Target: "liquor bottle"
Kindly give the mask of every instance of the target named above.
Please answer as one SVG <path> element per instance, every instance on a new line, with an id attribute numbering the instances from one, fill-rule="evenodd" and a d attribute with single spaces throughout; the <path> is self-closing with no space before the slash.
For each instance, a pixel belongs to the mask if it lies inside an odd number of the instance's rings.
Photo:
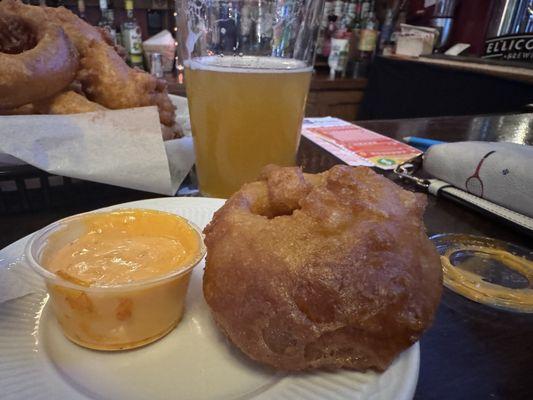
<path id="1" fill-rule="evenodd" d="M 114 27 L 116 32 L 116 45 L 119 46 L 124 47 L 123 37 L 122 32 L 122 28 L 121 24 L 117 23 L 115 19 L 114 8 L 114 4 L 113 0 L 109 0 L 109 7 L 108 7 L 111 12 L 109 14 Z"/>
<path id="2" fill-rule="evenodd" d="M 347 57 L 345 74 L 352 76 L 354 70 L 357 66 L 357 52 L 359 37 L 360 36 L 361 22 L 360 16 L 361 10 L 362 0 L 355 0 L 350 3 L 348 10 L 350 17 L 350 23 L 348 27 L 349 37 L 349 47 Z"/>
<path id="3" fill-rule="evenodd" d="M 401 33 L 401 26 L 406 23 L 407 11 L 401 8 L 396 19 L 394 28 L 390 38 L 390 44 L 393 51 L 395 51 L 396 43 L 398 39 L 398 37 Z"/>
<path id="4" fill-rule="evenodd" d="M 360 19 L 364 25 L 365 22 L 366 24 L 366 18 L 367 20 L 370 10 L 372 9 L 373 12 L 373 8 L 370 0 L 363 0 L 360 10 Z"/>
<path id="5" fill-rule="evenodd" d="M 362 8 L 363 0 L 356 0 L 356 15 L 360 20 L 361 18 Z"/>
<path id="6" fill-rule="evenodd" d="M 334 7 L 334 2 L 331 0 L 327 0 L 324 5 L 324 9 L 320 26 L 320 29 L 317 41 L 317 46 L 316 53 L 326 57 L 329 55 L 329 45 L 327 35 L 328 26 L 329 22 L 328 17 L 333 13 Z"/>
<path id="7" fill-rule="evenodd" d="M 252 28 L 253 24 L 252 15 L 253 8 L 251 4 L 247 1 L 243 3 L 239 13 L 238 22 L 238 33 L 239 37 L 238 42 L 239 51 L 244 52 L 249 50 L 252 40 L 250 36 L 252 32 Z"/>
<path id="8" fill-rule="evenodd" d="M 108 33 L 113 40 L 113 42 L 116 46 L 117 42 L 117 34 L 115 26 L 113 10 L 108 8 L 108 4 L 107 0 L 99 0 L 99 4 L 101 13 L 101 17 L 98 22 L 98 26 L 104 28 Z"/>
<path id="9" fill-rule="evenodd" d="M 217 50 L 221 53 L 230 53 L 236 51 L 237 40 L 235 22 L 232 16 L 233 9 L 231 3 L 225 1 L 220 3 L 218 22 L 218 34 L 219 38 Z"/>
<path id="10" fill-rule="evenodd" d="M 85 15 L 86 10 L 85 5 L 85 1 L 83 0 L 79 0 L 77 1 L 78 11 L 78 16 L 82 19 L 86 21 L 87 21 L 86 14 Z"/>
<path id="11" fill-rule="evenodd" d="M 383 53 L 385 47 L 391 45 L 391 36 L 393 32 L 394 28 L 394 12 L 392 8 L 388 8 L 386 12 L 385 19 L 383 23 L 379 38 L 379 42 L 378 47 L 380 53 Z"/>
<path id="12" fill-rule="evenodd" d="M 331 49 L 331 40 L 334 36 L 337 29 L 337 16 L 333 14 L 328 16 L 328 24 L 324 34 L 324 41 L 322 47 L 322 55 L 328 57 L 329 57 Z"/>
<path id="13" fill-rule="evenodd" d="M 271 3 L 265 1 L 264 5 L 258 6 L 258 15 L 256 23 L 256 33 L 260 41 L 259 48 L 263 50 L 269 47 L 273 36 L 273 32 L 274 16 L 271 9 Z M 273 54 L 278 55 L 284 51 L 283 46 L 290 39 L 289 37 L 291 33 L 289 29 L 285 29 L 281 32 L 281 36 L 273 43 Z"/>
<path id="14" fill-rule="evenodd" d="M 362 4 L 362 0 L 357 0 L 355 4 L 355 8 L 354 15 L 351 26 L 351 31 L 356 31 L 360 29 L 361 27 L 362 21 L 361 16 Z"/>
<path id="15" fill-rule="evenodd" d="M 139 25 L 134 17 L 133 8 L 133 0 L 125 0 L 126 18 L 123 23 L 121 28 L 122 32 L 123 45 L 127 51 L 128 57 L 128 63 L 133 67 L 143 68 L 142 47 L 142 42 L 140 26 Z"/>
<path id="16" fill-rule="evenodd" d="M 106 16 L 106 12 L 108 8 L 108 4 L 107 0 L 99 0 L 99 6 L 101 14 L 100 18 L 97 24 L 100 27 L 105 27 L 107 23 Z"/>
<path id="17" fill-rule="evenodd" d="M 347 8 L 347 14 L 348 14 L 350 19 L 350 23 L 354 20 L 356 15 L 356 11 L 357 5 L 356 0 L 350 0 L 350 1 Z"/>
<path id="18" fill-rule="evenodd" d="M 373 7 L 370 11 L 366 20 L 363 24 L 360 32 L 357 47 L 357 52 L 356 59 L 353 71 L 353 77 L 359 77 L 367 75 L 368 68 L 373 57 L 377 42 L 378 32 L 378 22 L 373 9 Z"/>
<path id="19" fill-rule="evenodd" d="M 109 30 L 110 34 L 114 41 L 115 45 L 121 45 L 121 37 L 119 37 L 120 33 L 120 31 L 115 21 L 114 9 L 110 7 L 110 8 L 107 9 L 106 13 L 107 17 L 106 18 L 108 23 L 107 28 Z"/>
<path id="20" fill-rule="evenodd" d="M 336 0 L 334 4 L 334 10 L 333 14 L 337 16 L 337 20 L 339 21 L 342 19 L 343 15 L 344 8 L 344 4 L 343 0 Z"/>
<path id="21" fill-rule="evenodd" d="M 378 23 L 377 19 L 373 10 L 370 10 L 367 18 L 364 22 L 363 26 L 361 30 L 359 43 L 358 48 L 360 52 L 369 53 L 365 55 L 372 55 L 376 46 L 377 42 L 378 30 Z"/>

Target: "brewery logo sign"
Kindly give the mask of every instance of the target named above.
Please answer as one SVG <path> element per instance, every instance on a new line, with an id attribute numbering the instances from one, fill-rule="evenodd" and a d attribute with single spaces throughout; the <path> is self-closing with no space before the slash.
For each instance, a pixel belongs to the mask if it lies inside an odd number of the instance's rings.
<path id="1" fill-rule="evenodd" d="M 525 33 L 523 34 L 516 34 L 500 36 L 501 37 L 490 38 L 485 41 L 485 49 L 483 58 L 498 59 L 522 61 L 528 61 L 533 62 L 533 33 Z"/>

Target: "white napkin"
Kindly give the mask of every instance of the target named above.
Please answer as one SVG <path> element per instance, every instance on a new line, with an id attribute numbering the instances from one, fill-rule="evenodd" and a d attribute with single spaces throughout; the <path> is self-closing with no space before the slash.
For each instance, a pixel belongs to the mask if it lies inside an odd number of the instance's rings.
<path id="1" fill-rule="evenodd" d="M 156 107 L 133 108 L 135 109 L 101 111 L 89 113 L 68 115 L 44 115 L 0 116 L 0 151 L 50 173 L 60 175 L 167 195 L 174 195 L 194 163 L 193 143 L 190 136 L 166 142 L 162 141 L 158 113 Z M 179 104 L 177 120 L 178 124 L 187 125 L 188 113 L 185 99 L 178 99 L 172 96 L 174 102 Z M 183 130 L 187 133 L 189 126 L 183 126 Z"/>
<path id="2" fill-rule="evenodd" d="M 533 176 L 531 172 L 533 168 L 533 146 L 512 143 L 498 142 L 479 142 L 473 141 L 442 144 L 431 146 L 424 155 L 424 169 L 427 173 L 460 189 L 527 216 L 533 217 Z"/>

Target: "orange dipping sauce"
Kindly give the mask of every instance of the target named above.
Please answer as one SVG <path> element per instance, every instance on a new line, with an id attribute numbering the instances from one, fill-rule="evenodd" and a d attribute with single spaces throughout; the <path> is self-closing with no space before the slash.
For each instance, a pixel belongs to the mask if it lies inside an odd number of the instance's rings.
<path id="1" fill-rule="evenodd" d="M 182 317 L 187 289 L 193 267 L 201 261 L 205 252 L 200 231 L 186 220 L 173 214 L 145 209 L 124 209 L 115 211 L 82 214 L 59 221 L 37 233 L 30 243 L 26 253 L 31 264 L 45 279 L 55 315 L 66 337 L 84 347 L 101 350 L 118 350 L 135 348 L 155 341 L 170 332 L 178 323 Z"/>
<path id="2" fill-rule="evenodd" d="M 128 210 L 115 212 L 86 215 L 82 221 L 86 226 L 86 232 L 79 237 L 59 248 L 53 247 L 44 253 L 42 264 L 45 268 L 68 280 L 88 286 L 108 286 L 141 281 L 165 275 L 174 272 L 198 255 L 200 245 L 197 233 L 186 220 L 171 214 L 148 210 Z M 51 242 L 55 239 L 50 237 Z"/>

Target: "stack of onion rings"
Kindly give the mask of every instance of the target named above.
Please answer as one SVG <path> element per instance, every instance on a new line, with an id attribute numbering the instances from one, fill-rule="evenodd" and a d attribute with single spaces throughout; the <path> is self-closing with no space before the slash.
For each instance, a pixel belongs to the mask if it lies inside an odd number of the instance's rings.
<path id="1" fill-rule="evenodd" d="M 36 101 L 42 100 L 65 89 L 74 80 L 79 64 L 78 53 L 66 35 L 61 27 L 51 24 L 43 24 L 28 16 L 7 13 L 3 6 L 0 10 L 0 50 L 4 51 L 0 53 L 0 109 L 15 108 Z M 27 41 L 20 37 L 15 33 L 25 33 Z M 13 44 L 18 44 L 19 48 Z"/>
<path id="2" fill-rule="evenodd" d="M 111 43 L 108 34 L 101 29 L 90 25 L 63 7 L 56 8 L 25 5 L 20 0 L 1 0 L 0 5 L 0 115 L 17 115 L 26 113 L 55 114 L 69 114 L 111 109 L 122 109 L 157 105 L 164 139 L 170 139 L 180 135 L 175 120 L 175 108 L 168 95 L 165 81 L 157 79 L 144 71 L 130 68 L 122 58 L 123 52 Z"/>

